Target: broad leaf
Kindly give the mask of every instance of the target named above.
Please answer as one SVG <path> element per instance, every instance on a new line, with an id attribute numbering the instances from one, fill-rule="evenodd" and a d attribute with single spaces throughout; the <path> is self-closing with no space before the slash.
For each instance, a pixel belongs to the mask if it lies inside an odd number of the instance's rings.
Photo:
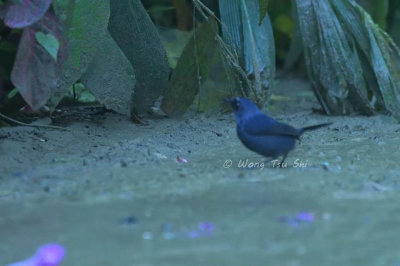
<path id="1" fill-rule="evenodd" d="M 0 7 L 0 18 L 4 19 L 5 24 L 9 27 L 14 28 L 23 28 L 31 25 L 39 20 L 45 13 L 48 9 L 52 1 L 53 0 L 23 0 L 13 1 L 9 0 Z"/>
<path id="2" fill-rule="evenodd" d="M 25 29 L 24 30 L 19 45 L 13 69 L 11 75 L 11 79 L 13 83 L 25 100 L 33 109 L 37 109 L 44 105 L 53 92 L 60 75 L 60 68 L 56 61 L 46 50 L 43 46 L 39 44 L 35 37 L 36 33 L 41 32 L 52 35 L 61 42 L 61 28 L 60 24 L 55 16 L 47 13 L 40 21 Z M 61 51 L 58 55 L 58 62 L 62 63 L 65 57 L 65 53 Z"/>
<path id="3" fill-rule="evenodd" d="M 244 53 L 246 70 L 250 74 L 254 73 L 254 69 L 257 65 L 259 73 L 263 71 L 267 72 L 266 76 L 270 78 L 270 82 L 272 83 L 275 69 L 275 55 L 274 40 L 272 32 L 272 27 L 268 15 L 266 15 L 261 25 L 259 25 L 255 15 L 260 11 L 256 0 L 250 0 L 248 1 L 242 1 L 242 20 L 243 26 L 244 48 Z"/>
<path id="4" fill-rule="evenodd" d="M 57 60 L 57 56 L 59 48 L 59 42 L 56 37 L 49 33 L 50 34 L 45 34 L 42 32 L 36 32 L 35 35 L 35 37 L 39 44 L 43 46 L 46 50 L 54 59 L 55 60 Z"/>
<path id="5" fill-rule="evenodd" d="M 135 70 L 136 78 L 136 82 L 134 98 L 134 107 L 138 113 L 142 113 L 146 112 L 153 106 L 155 101 L 165 90 L 170 70 L 166 54 L 160 38 L 158 32 L 140 1 L 136 0 L 111 0 L 111 12 L 109 30 L 112 36 L 133 66 Z"/>
<path id="6" fill-rule="evenodd" d="M 208 22 L 206 21 L 195 31 L 192 37 L 184 49 L 175 69 L 172 74 L 169 86 L 165 93 L 161 107 L 164 112 L 170 116 L 175 116 L 183 114 L 192 103 L 200 88 L 201 83 L 207 78 L 212 63 L 213 63 L 217 46 L 215 39 L 215 35 L 217 31 L 217 25 L 215 20 L 209 17 Z"/>
<path id="7" fill-rule="evenodd" d="M 112 38 L 108 32 L 103 42 L 101 43 L 100 48 L 87 70 L 85 74 L 81 77 L 81 81 L 91 93 L 95 96 L 97 100 L 108 108 L 125 115 L 130 116 L 131 112 L 132 104 L 133 89 L 135 85 L 135 78 L 133 69 L 129 61 Z"/>
<path id="8" fill-rule="evenodd" d="M 236 1 L 228 0 L 219 0 L 219 5 L 221 21 L 221 25 L 222 35 L 224 39 L 230 46 L 234 53 L 238 55 L 240 63 L 244 69 L 245 62 L 244 57 L 243 28 L 241 18 L 241 4 L 240 0 L 234 0 Z"/>
<path id="9" fill-rule="evenodd" d="M 55 108 L 70 86 L 77 81 L 86 70 L 99 48 L 99 43 L 102 43 L 105 37 L 110 13 L 109 0 L 55 0 L 53 4 L 58 17 L 62 18 L 63 26 L 63 42 L 60 42 L 68 55 L 64 63 L 60 64 L 61 74 L 58 78 L 56 86 L 52 90 L 52 96 L 48 102 L 50 109 Z"/>

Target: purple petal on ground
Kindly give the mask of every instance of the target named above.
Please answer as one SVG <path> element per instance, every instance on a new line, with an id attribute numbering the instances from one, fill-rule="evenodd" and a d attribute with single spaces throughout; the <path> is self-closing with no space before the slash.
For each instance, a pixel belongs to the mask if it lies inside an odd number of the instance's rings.
<path id="1" fill-rule="evenodd" d="M 194 230 L 192 232 L 191 230 L 188 234 L 188 237 L 193 239 L 194 238 L 198 238 L 199 236 L 199 232 Z"/>
<path id="2" fill-rule="evenodd" d="M 300 222 L 307 222 L 312 223 L 314 220 L 314 215 L 313 213 L 305 212 L 300 212 L 302 213 L 298 213 L 295 217 L 295 221 L 296 220 Z"/>
<path id="3" fill-rule="evenodd" d="M 198 228 L 200 231 L 207 232 L 213 232 L 215 227 L 213 223 L 207 222 L 201 222 L 198 224 Z"/>
<path id="4" fill-rule="evenodd" d="M 34 257 L 37 258 L 37 262 L 38 262 L 37 266 L 56 266 L 60 264 L 63 259 L 65 255 L 65 250 L 61 245 L 53 243 L 49 244 L 47 244 L 40 247 L 38 251 L 36 253 Z"/>
<path id="5" fill-rule="evenodd" d="M 49 243 L 51 244 L 46 244 L 40 247 L 37 251 L 34 256 L 24 261 L 22 261 L 7 265 L 8 266 L 58 266 L 61 262 L 63 259 L 65 255 L 65 250 L 61 245 L 54 243 Z"/>
<path id="6" fill-rule="evenodd" d="M 23 28 L 29 26 L 38 21 L 39 21 L 48 9 L 52 1 L 53 0 L 21 0 L 19 1 L 8 1 L 0 7 L 0 18 L 3 18 L 5 23 L 8 27 L 15 28 Z"/>

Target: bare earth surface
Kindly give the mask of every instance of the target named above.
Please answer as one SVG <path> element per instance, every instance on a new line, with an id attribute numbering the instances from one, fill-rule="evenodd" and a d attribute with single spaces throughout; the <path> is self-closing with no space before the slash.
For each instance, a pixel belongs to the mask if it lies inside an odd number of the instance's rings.
<path id="1" fill-rule="evenodd" d="M 47 242 L 58 242 L 68 250 L 63 265 L 327 265 L 400 265 L 400 168 L 399 163 L 400 125 L 390 117 L 382 115 L 371 117 L 329 117 L 312 112 L 312 108 L 319 108 L 307 84 L 300 80 L 282 80 L 274 94 L 271 111 L 275 118 L 297 127 L 330 121 L 335 124 L 320 130 L 306 133 L 294 152 L 289 155 L 287 168 L 276 168 L 270 163 L 262 164 L 265 159 L 245 149 L 236 137 L 233 114 L 200 115 L 176 119 L 150 119 L 148 125 L 135 125 L 123 116 L 111 113 L 88 115 L 87 119 L 70 117 L 63 122 L 71 131 L 22 127 L 0 128 L 0 266 L 32 256 L 37 247 Z M 246 161 L 254 168 L 243 167 Z M 307 218 L 298 218 L 303 213 Z"/>

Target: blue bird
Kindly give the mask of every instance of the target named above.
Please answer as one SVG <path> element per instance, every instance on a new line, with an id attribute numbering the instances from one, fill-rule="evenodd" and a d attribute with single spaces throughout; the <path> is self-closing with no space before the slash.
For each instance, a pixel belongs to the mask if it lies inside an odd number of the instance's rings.
<path id="1" fill-rule="evenodd" d="M 333 123 L 325 123 L 297 129 L 287 124 L 279 122 L 263 113 L 251 100 L 244 97 L 238 97 L 224 100 L 232 106 L 235 115 L 237 128 L 237 134 L 242 143 L 249 149 L 273 160 L 281 156 L 282 156 L 281 167 L 289 152 L 294 149 L 296 140 L 300 140 L 300 137 L 304 132 L 331 125 Z"/>

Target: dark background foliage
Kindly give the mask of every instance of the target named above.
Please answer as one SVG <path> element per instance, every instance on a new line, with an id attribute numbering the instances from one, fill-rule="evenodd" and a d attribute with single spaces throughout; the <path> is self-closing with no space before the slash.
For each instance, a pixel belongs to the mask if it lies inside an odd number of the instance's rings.
<path id="1" fill-rule="evenodd" d="M 398 1 L 361 0 L 357 2 L 368 11 L 380 28 L 376 26 L 365 12 L 352 0 L 334 1 L 293 0 L 277 1 L 258 0 L 244 1 L 207 0 L 201 1 L 181 0 L 105 1 L 39 0 L 13 1 L 0 2 L 0 111 L 11 115 L 26 104 L 35 111 L 46 105 L 52 111 L 73 92 L 74 99 L 83 102 L 95 99 L 108 108 L 126 115 L 143 115 L 157 104 L 169 116 L 181 115 L 194 105 L 198 111 L 214 110 L 220 108 L 223 97 L 242 95 L 250 97 L 262 107 L 267 106 L 271 88 L 274 84 L 276 67 L 281 73 L 296 72 L 307 73 L 322 108 L 329 114 L 349 114 L 355 112 L 370 114 L 386 110 L 400 118 L 397 82 L 397 64 L 390 59 L 399 57 L 398 49 L 392 41 L 399 42 L 399 25 L 400 14 Z M 316 40 L 320 38 L 319 45 L 309 50 L 306 46 Z M 76 97 L 76 86 L 83 88 L 83 97 Z M 311 33 L 314 27 L 325 31 Z M 341 62 L 342 58 L 354 58 Z"/>

